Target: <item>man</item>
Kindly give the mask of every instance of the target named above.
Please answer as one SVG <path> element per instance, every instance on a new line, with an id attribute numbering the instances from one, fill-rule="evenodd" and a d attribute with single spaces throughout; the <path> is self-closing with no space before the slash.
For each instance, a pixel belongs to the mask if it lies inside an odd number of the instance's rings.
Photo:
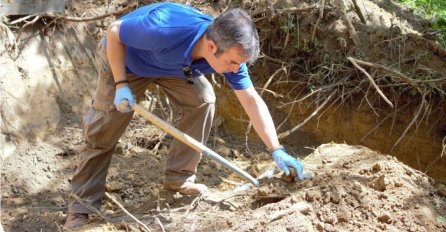
<path id="1" fill-rule="evenodd" d="M 107 58 L 99 59 L 98 66 L 100 72 L 95 97 L 91 107 L 84 120 L 85 143 L 81 150 L 78 167 L 72 179 L 72 192 L 93 206 L 99 208 L 105 191 L 105 181 L 112 154 L 116 144 L 133 116 L 132 105 L 144 96 L 144 92 L 149 84 L 154 83 L 164 90 L 170 101 L 183 115 L 176 127 L 205 145 L 209 135 L 215 110 L 215 95 L 211 85 L 203 75 L 214 72 L 223 73 L 249 117 L 257 133 L 271 152 L 278 166 L 289 176 L 289 167 L 296 169 L 300 179 L 303 168 L 299 161 L 287 154 L 279 142 L 271 116 L 265 103 L 254 89 L 248 73 L 246 62 L 254 61 L 259 53 L 259 42 L 255 26 L 247 13 L 239 9 L 228 10 L 214 20 L 189 6 L 166 2 L 153 4 L 139 8 L 111 24 L 107 30 L 105 48 Z M 164 188 L 187 195 L 196 195 L 207 191 L 206 185 L 194 183 L 197 167 L 202 155 L 174 138 L 170 146 L 165 169 Z M 71 198 L 65 227 L 72 229 L 79 227 L 86 223 L 90 210 Z M 123 102 L 129 103 L 123 108 L 117 106 Z"/>

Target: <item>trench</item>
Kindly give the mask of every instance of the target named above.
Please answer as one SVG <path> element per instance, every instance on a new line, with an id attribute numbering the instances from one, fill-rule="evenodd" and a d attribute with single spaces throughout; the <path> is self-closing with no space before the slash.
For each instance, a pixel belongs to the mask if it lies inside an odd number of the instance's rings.
<path id="1" fill-rule="evenodd" d="M 426 174 L 439 182 L 446 183 L 446 157 L 441 156 L 443 146 L 442 142 L 446 134 L 446 123 L 444 119 L 445 107 L 444 103 L 430 106 L 430 113 L 417 121 L 411 128 L 404 132 L 414 118 L 414 112 L 419 106 L 419 101 L 407 99 L 408 103 L 400 105 L 407 105 L 397 110 L 387 109 L 376 95 L 375 99 L 381 107 L 371 108 L 368 104 L 364 104 L 364 96 L 360 95 L 354 97 L 347 103 L 335 102 L 322 110 L 299 129 L 280 141 L 302 159 L 320 145 L 333 142 L 365 146 L 373 150 L 396 157 L 400 161 Z M 218 96 L 217 105 L 217 111 L 224 119 L 224 127 L 244 140 L 248 125 L 247 119 L 232 92 L 221 88 L 216 90 Z M 311 100 L 303 101 L 290 110 L 290 108 L 280 109 L 277 100 L 265 97 L 266 102 L 272 114 L 276 125 L 285 121 L 278 131 L 279 134 L 292 128 L 308 118 L 317 108 Z M 248 140 L 255 141 L 260 140 L 251 129 Z"/>

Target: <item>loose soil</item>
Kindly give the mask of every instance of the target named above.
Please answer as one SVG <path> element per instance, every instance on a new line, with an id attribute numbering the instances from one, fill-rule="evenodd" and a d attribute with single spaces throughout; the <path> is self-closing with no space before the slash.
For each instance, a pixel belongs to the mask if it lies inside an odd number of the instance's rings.
<path id="1" fill-rule="evenodd" d="M 352 100 L 334 102 L 303 128 L 282 140 L 289 152 L 301 158 L 306 171 L 313 177 L 297 182 L 286 182 L 259 140 L 252 134 L 245 143 L 246 119 L 231 92 L 220 77 L 215 76 L 215 88 L 218 96 L 216 121 L 207 146 L 260 180 L 260 187 L 256 188 L 218 163 L 204 156 L 198 170 L 197 182 L 204 183 L 210 188 L 210 193 L 199 197 L 188 197 L 162 189 L 164 163 L 171 137 L 136 114 L 116 148 L 107 179 L 106 192 L 153 231 L 433 231 L 446 231 L 446 188 L 444 184 L 446 162 L 441 153 L 445 124 L 443 117 L 445 108 L 439 99 L 431 98 L 425 114 L 408 133 L 392 155 L 385 155 L 403 133 L 418 109 L 419 98 L 403 95 L 411 88 L 405 85 L 400 90 L 403 97 L 390 90 L 386 93 L 392 101 L 411 106 L 394 111 L 388 109 L 377 93 L 373 98 L 366 92 L 339 95 Z M 15 51 L 6 43 L 0 47 L 2 109 L 1 158 L 1 223 L 4 231 L 61 231 L 66 216 L 71 177 L 75 170 L 80 146 L 83 142 L 82 117 L 94 93 L 96 71 L 94 66 L 95 44 L 112 18 L 84 23 L 60 22 L 56 28 L 42 32 L 48 22 L 39 21 L 21 32 L 22 42 Z M 362 47 L 353 46 L 344 22 L 332 1 L 326 1 L 325 16 L 320 22 L 316 36 L 319 46 L 309 44 L 320 8 L 300 12 L 299 20 L 277 10 L 311 6 L 317 1 L 271 1 L 270 5 L 262 1 L 238 1 L 230 3 L 250 10 L 257 20 L 264 53 L 279 60 L 260 59 L 252 68 L 255 83 L 260 91 L 272 74 L 284 64 L 280 60 L 299 61 L 276 78 L 263 94 L 282 133 L 305 120 L 327 97 L 328 93 L 297 104 L 294 111 L 280 105 L 299 99 L 317 88 L 331 84 L 330 80 L 313 78 L 308 71 L 320 70 L 320 76 L 347 75 L 351 84 L 361 86 L 367 82 L 354 82 L 354 75 L 338 61 L 348 55 L 359 57 L 363 51 L 374 61 L 390 65 L 401 56 L 408 58 L 397 67 L 403 72 L 429 72 L 434 80 L 446 72 L 441 50 L 432 51 L 432 45 L 419 37 L 414 39 L 404 33 L 419 33 L 429 24 L 387 1 L 364 1 L 370 20 L 368 28 L 358 23 L 359 18 L 350 7 L 348 12 L 362 41 L 370 41 Z M 144 231 L 141 227 L 113 201 L 106 197 L 100 215 L 94 215 L 87 226 L 79 231 Z M 97 15 L 127 6 L 126 2 L 66 1 L 67 13 L 78 16 L 85 12 Z M 147 92 L 143 106 L 173 124 L 177 116 L 162 95 L 154 88 Z M 194 1 L 193 5 L 215 16 L 231 1 Z M 379 83 L 390 78 L 375 70 Z M 286 32 L 283 26 L 290 28 L 298 25 L 300 30 Z M 271 18 L 271 11 L 276 11 L 278 16 Z M 335 64 L 328 69 L 320 66 Z M 2 40 L 8 41 L 2 30 Z M 373 149 L 356 144 L 370 145 Z M 298 79 L 310 75 L 310 79 Z"/>

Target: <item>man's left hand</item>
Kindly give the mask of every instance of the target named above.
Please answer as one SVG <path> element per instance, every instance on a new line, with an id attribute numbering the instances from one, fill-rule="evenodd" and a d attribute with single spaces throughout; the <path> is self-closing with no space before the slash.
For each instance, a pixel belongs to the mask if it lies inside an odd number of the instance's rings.
<path id="1" fill-rule="evenodd" d="M 278 167 L 279 166 L 285 173 L 285 175 L 289 176 L 290 172 L 289 167 L 291 167 L 295 169 L 297 173 L 299 179 L 303 179 L 303 166 L 301 162 L 295 158 L 291 156 L 283 149 L 275 149 L 277 150 L 273 151 L 272 155 Z"/>

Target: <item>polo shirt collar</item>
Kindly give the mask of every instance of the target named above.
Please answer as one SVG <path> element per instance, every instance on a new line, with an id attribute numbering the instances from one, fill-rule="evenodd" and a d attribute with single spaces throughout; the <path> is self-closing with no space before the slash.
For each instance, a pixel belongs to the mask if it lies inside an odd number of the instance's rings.
<path id="1" fill-rule="evenodd" d="M 191 54 L 195 45 L 198 41 L 205 33 L 207 30 L 209 26 L 209 24 L 207 23 L 205 24 L 201 24 L 197 30 L 197 31 L 193 40 L 189 46 L 186 50 L 184 54 L 185 62 L 185 64 L 190 65 L 191 65 L 192 61 L 192 54 Z"/>

